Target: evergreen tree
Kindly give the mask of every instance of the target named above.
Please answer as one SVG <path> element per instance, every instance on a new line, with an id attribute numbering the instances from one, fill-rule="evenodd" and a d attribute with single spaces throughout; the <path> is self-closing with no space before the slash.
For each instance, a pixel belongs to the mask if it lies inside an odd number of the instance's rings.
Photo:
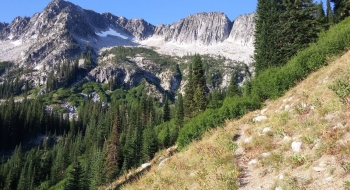
<path id="1" fill-rule="evenodd" d="M 255 70 L 257 74 L 258 74 L 265 69 L 269 67 L 277 65 L 278 61 L 278 48 L 279 48 L 275 42 L 281 41 L 277 38 L 279 37 L 278 32 L 278 26 L 280 14 L 281 14 L 279 10 L 282 3 L 280 0 L 258 0 L 256 21 L 255 42 L 255 52 L 254 56 L 255 64 Z"/>
<path id="2" fill-rule="evenodd" d="M 255 61 L 256 73 L 258 74 L 266 68 L 271 67 L 284 65 L 297 51 L 306 47 L 318 37 L 317 34 L 319 32 L 321 23 L 317 23 L 316 15 L 317 5 L 312 2 L 312 0 L 259 0 L 258 2 L 257 11 L 255 40 L 255 53 L 254 57 Z"/>
<path id="3" fill-rule="evenodd" d="M 330 0 L 327 0 L 326 4 L 327 8 L 327 20 L 329 25 L 333 25 L 335 21 L 333 13 L 330 2 Z"/>
<path id="4" fill-rule="evenodd" d="M 119 120 L 119 114 L 118 112 L 113 125 L 111 134 L 109 138 L 105 143 L 104 145 L 105 163 L 104 162 L 105 173 L 107 180 L 111 180 L 115 178 L 117 175 L 119 171 L 118 167 L 119 161 L 119 148 L 120 150 L 119 139 L 118 126 L 120 125 Z"/>
<path id="5" fill-rule="evenodd" d="M 219 98 L 220 100 L 219 95 L 219 94 L 218 90 L 216 90 L 212 91 L 209 95 L 209 102 L 208 107 L 214 109 L 216 109 L 220 107 Z"/>
<path id="6" fill-rule="evenodd" d="M 226 95 L 230 97 L 232 97 L 236 95 L 237 96 L 241 95 L 240 94 L 240 92 L 236 82 L 236 80 L 234 73 L 231 77 L 230 83 L 228 87 Z"/>
<path id="7" fill-rule="evenodd" d="M 170 120 L 171 119 L 170 110 L 168 99 L 166 96 L 163 108 L 163 122 L 166 122 Z"/>
<path id="8" fill-rule="evenodd" d="M 30 183 L 28 179 L 28 176 L 30 179 L 30 175 L 27 173 L 26 173 L 28 169 L 27 163 L 27 161 L 22 169 L 19 180 L 18 179 L 18 183 L 17 190 L 27 190 L 29 186 L 30 188 Z"/>
<path id="9" fill-rule="evenodd" d="M 90 187 L 89 189 L 93 190 L 98 188 L 104 181 L 105 179 L 103 173 L 103 163 L 104 165 L 103 156 L 103 151 L 99 150 L 100 149 L 95 149 L 92 154 L 91 159 L 89 163 L 90 164 L 89 177 Z"/>
<path id="10" fill-rule="evenodd" d="M 322 28 L 324 27 L 323 24 L 324 26 L 326 19 L 326 15 L 323 7 L 323 3 L 321 0 L 319 4 L 317 4 L 316 17 L 318 23 L 322 24 Z"/>
<path id="11" fill-rule="evenodd" d="M 185 93 L 184 102 L 185 110 L 184 108 L 185 114 L 186 116 L 191 118 L 193 116 L 194 106 L 194 100 L 193 102 L 194 96 L 194 92 L 193 79 L 193 75 L 192 64 L 189 65 L 188 77 L 187 84 L 185 89 Z"/>
<path id="12" fill-rule="evenodd" d="M 282 62 L 284 64 L 301 49 L 308 47 L 309 43 L 313 42 L 318 36 L 319 28 L 319 23 L 317 23 L 314 14 L 317 9 L 317 5 L 312 2 L 312 0 L 284 0 L 283 3 L 283 13 L 280 17 L 280 24 L 281 32 L 280 30 L 281 38 L 281 43 L 279 44 L 281 55 L 280 59 Z"/>
<path id="13" fill-rule="evenodd" d="M 178 99 L 176 103 L 176 123 L 178 126 L 178 128 L 181 128 L 183 126 L 184 118 L 184 108 L 183 97 L 181 93 L 178 94 Z"/>
<path id="14" fill-rule="evenodd" d="M 154 156 L 158 149 L 158 146 L 157 137 L 154 130 L 151 126 L 147 126 L 143 132 L 143 136 L 142 143 L 143 141 L 142 150 L 142 160 L 143 162 L 147 162 L 151 160 Z"/>
<path id="15" fill-rule="evenodd" d="M 346 17 L 350 15 L 350 1 L 348 0 L 332 0 L 330 1 L 334 3 L 334 13 L 335 13 L 337 18 L 339 21 L 344 19 Z"/>
<path id="16" fill-rule="evenodd" d="M 72 170 L 69 173 L 68 181 L 67 182 L 64 188 L 66 190 L 85 190 L 85 181 L 83 180 L 84 176 L 84 172 L 79 162 L 80 161 L 76 161 L 74 165 Z"/>
<path id="17" fill-rule="evenodd" d="M 194 101 L 194 111 L 197 113 L 201 112 L 205 110 L 207 105 L 206 90 L 206 81 L 205 77 L 204 72 L 202 61 L 200 55 L 198 55 L 198 54 L 194 56 L 193 63 L 193 79 L 194 95 L 193 99 Z"/>

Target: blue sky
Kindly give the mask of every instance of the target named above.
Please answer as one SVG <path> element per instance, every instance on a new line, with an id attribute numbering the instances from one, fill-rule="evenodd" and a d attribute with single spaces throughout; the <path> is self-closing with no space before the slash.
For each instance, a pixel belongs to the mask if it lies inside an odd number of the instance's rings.
<path id="1" fill-rule="evenodd" d="M 257 0 L 97 0 L 68 0 L 71 2 L 80 6 L 85 9 L 90 9 L 100 13 L 109 12 L 117 16 L 123 16 L 129 19 L 132 18 L 142 18 L 154 25 L 159 23 L 170 24 L 188 16 L 188 15 L 203 12 L 224 12 L 230 20 L 233 20 L 240 15 L 254 12 L 257 4 Z M 42 11 L 51 0 L 0 0 L 0 22 L 10 22 L 17 16 L 32 16 L 34 13 Z"/>

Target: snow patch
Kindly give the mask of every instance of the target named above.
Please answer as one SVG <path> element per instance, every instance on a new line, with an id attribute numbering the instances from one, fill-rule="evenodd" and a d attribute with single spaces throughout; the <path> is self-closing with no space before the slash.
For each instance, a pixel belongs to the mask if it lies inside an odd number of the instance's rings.
<path id="1" fill-rule="evenodd" d="M 97 33 L 96 34 L 101 37 L 107 37 L 109 35 L 115 36 L 119 37 L 123 39 L 129 39 L 129 37 L 125 36 L 120 33 L 116 32 L 116 31 L 110 28 L 109 29 L 109 30 L 103 32 Z"/>
<path id="2" fill-rule="evenodd" d="M 11 42 L 13 45 L 18 46 L 22 44 L 22 40 L 18 40 Z"/>

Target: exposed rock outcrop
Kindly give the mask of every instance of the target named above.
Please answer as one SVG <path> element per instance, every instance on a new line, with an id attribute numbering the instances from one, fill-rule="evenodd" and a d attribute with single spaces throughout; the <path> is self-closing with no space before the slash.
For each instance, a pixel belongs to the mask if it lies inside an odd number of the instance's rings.
<path id="1" fill-rule="evenodd" d="M 128 62 L 129 61 L 123 62 L 113 63 L 109 63 L 103 66 L 99 66 L 90 71 L 88 75 L 89 80 L 93 80 L 100 83 L 107 83 L 113 80 L 118 87 L 122 85 L 126 86 L 133 87 L 138 85 L 144 80 L 153 85 L 157 88 L 156 90 L 163 93 L 167 91 L 172 93 L 176 93 L 180 86 L 181 80 L 181 76 L 175 72 L 169 69 L 164 69 L 158 64 L 146 59 L 144 61 L 142 57 L 137 57 Z"/>
<path id="2" fill-rule="evenodd" d="M 212 13 L 200 13 L 193 15 L 191 15 L 186 18 L 174 23 L 171 25 L 165 25 L 159 24 L 155 29 L 154 35 L 163 37 L 166 42 L 174 42 L 182 44 L 191 43 L 198 43 L 208 45 L 217 43 L 222 42 L 228 38 L 231 30 L 232 24 L 231 22 L 224 13 L 210 12 Z"/>
<path id="3" fill-rule="evenodd" d="M 249 46 L 253 47 L 254 46 L 255 36 L 254 38 L 255 30 L 255 20 L 256 14 L 254 13 L 250 14 L 249 14 L 238 17 L 234 22 L 229 38 L 229 40 L 231 40 L 237 43 L 238 44 L 245 46 Z"/>

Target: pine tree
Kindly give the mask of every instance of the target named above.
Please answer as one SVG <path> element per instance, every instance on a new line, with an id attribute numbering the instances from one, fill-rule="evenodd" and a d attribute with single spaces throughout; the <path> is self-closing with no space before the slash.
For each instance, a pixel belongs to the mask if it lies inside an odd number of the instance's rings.
<path id="1" fill-rule="evenodd" d="M 118 126 L 120 125 L 119 120 L 119 114 L 118 112 L 113 125 L 111 134 L 109 138 L 104 144 L 105 164 L 104 162 L 105 173 L 107 180 L 111 180 L 115 178 L 117 175 L 119 171 L 118 167 L 119 161 L 119 148 L 120 150 L 119 139 Z"/>
<path id="2" fill-rule="evenodd" d="M 194 103 L 194 108 L 196 113 L 199 113 L 205 110 L 207 105 L 206 90 L 206 81 L 205 77 L 204 72 L 202 61 L 200 55 L 198 55 L 198 54 L 194 56 L 193 63 L 193 77 L 194 97 L 193 96 Z"/>
<path id="3" fill-rule="evenodd" d="M 284 55 L 279 58 L 285 64 L 290 58 L 296 54 L 298 50 L 308 47 L 309 43 L 313 42 L 318 36 L 319 29 L 319 25 L 316 21 L 314 14 L 316 12 L 317 6 L 310 0 L 299 0 L 291 1 L 287 0 L 283 2 L 283 6 L 284 10 L 280 17 L 280 26 L 282 37 L 280 38 L 282 43 L 279 44 L 281 55 Z"/>
<path id="4" fill-rule="evenodd" d="M 291 57 L 295 55 L 297 51 L 306 47 L 318 37 L 317 35 L 320 29 L 320 23 L 317 23 L 316 14 L 317 6 L 310 0 L 259 0 L 257 10 L 256 29 L 255 38 L 256 36 L 255 49 L 255 53 L 254 57 L 255 61 L 256 73 L 258 74 L 266 68 L 284 65 Z"/>
<path id="5" fill-rule="evenodd" d="M 74 165 L 72 170 L 69 173 L 69 177 L 67 183 L 64 188 L 64 190 L 84 190 L 85 188 L 85 184 L 82 183 L 84 182 L 83 180 L 84 172 L 79 162 L 80 161 L 76 161 Z"/>
<path id="6" fill-rule="evenodd" d="M 143 136 L 142 143 L 143 141 L 142 150 L 142 160 L 143 162 L 147 162 L 151 160 L 154 156 L 158 149 L 158 146 L 157 137 L 154 130 L 151 126 L 147 126 L 143 132 Z"/>
<path id="7" fill-rule="evenodd" d="M 324 27 L 323 24 L 324 26 L 326 19 L 326 15 L 323 7 L 323 3 L 321 0 L 319 4 L 317 4 L 316 17 L 318 23 L 322 24 L 322 28 Z"/>
<path id="8" fill-rule="evenodd" d="M 329 25 L 333 25 L 335 21 L 333 13 L 330 2 L 330 0 L 327 0 L 326 4 L 327 8 L 327 20 Z"/>
<path id="9" fill-rule="evenodd" d="M 209 108 L 216 109 L 220 107 L 219 98 L 220 100 L 219 95 L 219 94 L 218 90 L 213 90 L 209 95 L 209 102 L 208 106 Z"/>
<path id="10" fill-rule="evenodd" d="M 101 185 L 104 181 L 105 179 L 103 173 L 103 163 L 104 165 L 103 156 L 103 151 L 99 150 L 100 149 L 95 149 L 92 154 L 91 159 L 89 162 L 91 170 L 90 168 L 89 173 L 89 180 L 86 180 L 90 182 L 90 189 L 97 189 L 99 185 Z"/>
<path id="11" fill-rule="evenodd" d="M 230 83 L 228 87 L 226 95 L 230 97 L 232 97 L 236 95 L 236 96 L 240 96 L 240 92 L 236 82 L 236 79 L 234 73 L 231 77 Z"/>
<path id="12" fill-rule="evenodd" d="M 184 118 L 184 108 L 183 97 L 181 93 L 178 94 L 178 99 L 176 103 L 176 124 L 178 125 L 178 129 L 182 127 L 183 126 Z"/>
<path id="13" fill-rule="evenodd" d="M 166 122 L 170 120 L 171 119 L 170 112 L 170 111 L 168 99 L 166 96 L 164 103 L 163 110 L 163 122 Z"/>
<path id="14" fill-rule="evenodd" d="M 280 9 L 280 5 L 282 4 L 281 0 L 258 0 L 256 21 L 255 42 L 255 52 L 254 56 L 255 64 L 255 70 L 257 74 L 258 74 L 269 67 L 274 66 L 281 64 L 278 59 L 279 51 L 278 53 L 279 46 L 275 43 L 280 41 L 278 33 L 278 26 L 280 14 L 281 14 Z"/>
<path id="15" fill-rule="evenodd" d="M 193 116 L 194 106 L 194 100 L 193 102 L 194 96 L 194 92 L 193 79 L 193 75 L 192 64 L 189 65 L 188 77 L 187 84 L 185 89 L 184 104 L 185 108 L 184 106 L 185 115 L 190 118 Z"/>
<path id="16" fill-rule="evenodd" d="M 330 1 L 334 3 L 334 12 L 336 15 L 338 21 L 340 21 L 344 19 L 344 18 L 349 16 L 350 14 L 350 1 L 348 0 L 332 0 Z"/>

